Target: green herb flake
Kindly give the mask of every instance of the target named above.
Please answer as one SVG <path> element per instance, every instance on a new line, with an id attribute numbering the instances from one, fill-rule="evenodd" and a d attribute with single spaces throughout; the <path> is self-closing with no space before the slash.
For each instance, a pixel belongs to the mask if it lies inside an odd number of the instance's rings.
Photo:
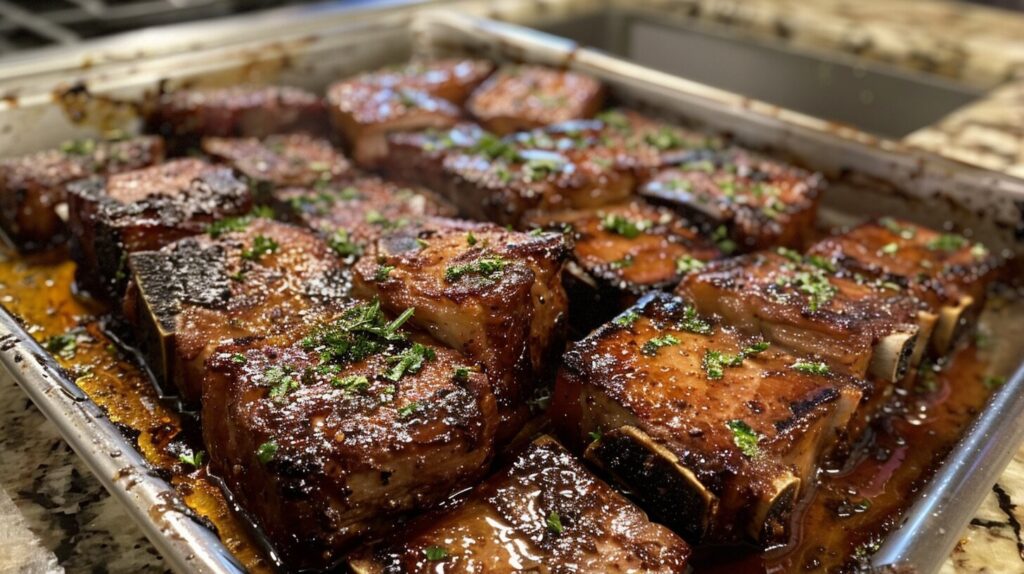
<path id="1" fill-rule="evenodd" d="M 609 268 L 613 270 L 618 270 L 630 267 L 634 264 L 634 257 L 631 255 L 627 255 L 621 259 L 613 261 L 609 263 Z"/>
<path id="2" fill-rule="evenodd" d="M 729 255 L 735 252 L 738 246 L 729 236 L 728 230 L 724 225 L 720 225 L 711 233 L 711 239 L 723 254 Z"/>
<path id="3" fill-rule="evenodd" d="M 299 381 L 293 376 L 295 372 L 293 368 L 289 366 L 273 366 L 263 371 L 259 384 L 263 386 L 269 387 L 268 397 L 275 400 L 281 399 L 285 397 L 291 392 L 299 388 Z"/>
<path id="4" fill-rule="evenodd" d="M 988 389 L 994 389 L 1000 387 L 1006 383 L 1006 378 L 1002 376 L 986 376 L 983 382 L 984 386 Z"/>
<path id="5" fill-rule="evenodd" d="M 485 257 L 469 263 L 453 265 L 447 268 L 445 272 L 445 280 L 450 283 L 458 280 L 467 275 L 478 275 L 486 279 L 491 279 L 497 274 L 503 271 L 509 262 L 499 257 Z"/>
<path id="6" fill-rule="evenodd" d="M 675 130 L 668 127 L 662 126 L 655 132 L 645 134 L 644 141 L 648 144 L 662 151 L 681 147 L 684 143 L 684 141 Z"/>
<path id="7" fill-rule="evenodd" d="M 723 378 L 725 368 L 738 366 L 742 364 L 744 357 L 742 354 L 733 355 L 713 350 L 707 350 L 701 362 L 708 380 L 719 380 Z"/>
<path id="8" fill-rule="evenodd" d="M 620 214 L 608 214 L 601 219 L 601 228 L 629 239 L 635 238 L 652 227 L 652 222 L 645 220 L 640 220 L 634 221 Z"/>
<path id="9" fill-rule="evenodd" d="M 988 256 L 990 252 L 986 246 L 980 243 L 976 243 L 971 247 L 970 252 L 971 256 L 977 259 L 982 259 Z"/>
<path id="10" fill-rule="evenodd" d="M 712 327 L 710 323 L 701 317 L 699 315 L 695 308 L 691 306 L 687 306 L 684 310 L 680 321 L 677 326 L 681 330 L 687 331 L 693 333 L 703 335 L 709 335 L 712 331 Z"/>
<path id="11" fill-rule="evenodd" d="M 631 127 L 628 117 L 622 112 L 615 110 L 608 110 L 597 115 L 595 118 L 602 122 L 606 125 L 621 131 L 629 131 Z"/>
<path id="12" fill-rule="evenodd" d="M 398 409 L 397 413 L 400 418 L 407 418 L 413 415 L 422 409 L 420 402 L 413 401 Z"/>
<path id="13" fill-rule="evenodd" d="M 459 365 L 454 368 L 452 374 L 453 380 L 460 382 L 465 382 L 469 380 L 470 374 L 473 370 L 471 367 Z"/>
<path id="14" fill-rule="evenodd" d="M 445 559 L 448 555 L 448 551 L 444 547 L 438 546 L 430 546 L 424 550 L 424 554 L 428 561 L 440 561 Z"/>
<path id="15" fill-rule="evenodd" d="M 757 433 L 745 422 L 738 419 L 727 421 L 726 425 L 733 434 L 733 442 L 740 450 L 744 455 L 750 458 L 754 458 L 758 456 L 760 452 L 758 444 L 762 437 Z"/>
<path id="16" fill-rule="evenodd" d="M 660 348 L 668 346 L 676 345 L 680 343 L 679 339 L 669 333 L 668 335 L 653 338 L 647 341 L 641 348 L 641 353 L 648 356 L 654 356 Z"/>
<path id="17" fill-rule="evenodd" d="M 253 261 L 258 261 L 264 256 L 276 252 L 280 246 L 277 241 L 261 234 L 254 237 L 252 245 L 241 252 L 241 257 L 246 260 Z"/>
<path id="18" fill-rule="evenodd" d="M 888 217 L 884 217 L 879 220 L 879 224 L 892 233 L 898 235 L 901 239 L 910 240 L 916 236 L 916 231 L 913 227 L 900 225 L 895 219 Z"/>
<path id="19" fill-rule="evenodd" d="M 588 436 L 592 442 L 596 442 L 601 440 L 603 436 L 603 432 L 599 426 L 595 431 L 588 432 Z"/>
<path id="20" fill-rule="evenodd" d="M 341 257 L 357 257 L 363 254 L 362 246 L 353 240 L 346 229 L 337 229 L 327 240 L 328 244 L 333 251 Z"/>
<path id="21" fill-rule="evenodd" d="M 890 242 L 883 246 L 879 251 L 882 254 L 891 256 L 897 253 L 899 249 L 899 245 L 895 242 Z"/>
<path id="22" fill-rule="evenodd" d="M 966 238 L 961 235 L 955 234 L 943 234 L 927 242 L 927 249 L 934 251 L 943 251 L 952 252 L 967 246 L 969 242 Z"/>
<path id="23" fill-rule="evenodd" d="M 388 280 L 391 272 L 396 268 L 391 265 L 381 264 L 377 266 L 374 275 L 374 282 L 382 282 Z"/>
<path id="24" fill-rule="evenodd" d="M 633 326 L 640 316 L 638 312 L 634 310 L 629 310 L 611 320 L 613 324 L 620 327 L 628 328 Z"/>
<path id="25" fill-rule="evenodd" d="M 58 356 L 63 359 L 70 360 L 76 356 L 79 342 L 79 338 L 85 334 L 83 328 L 76 328 L 62 334 L 49 337 L 45 340 L 44 345 L 47 351 Z"/>
<path id="26" fill-rule="evenodd" d="M 342 378 L 335 378 L 331 381 L 331 385 L 336 388 L 342 389 L 346 395 L 364 391 L 369 388 L 370 382 L 368 378 L 364 375 L 349 375 Z"/>
<path id="27" fill-rule="evenodd" d="M 471 246 L 471 247 L 476 245 L 477 244 L 477 240 L 471 231 L 467 233 L 466 239 L 467 245 Z"/>
<path id="28" fill-rule="evenodd" d="M 190 450 L 188 453 L 183 453 L 179 454 L 178 459 L 181 463 L 197 468 L 201 467 L 205 455 L 205 451 L 198 451 L 194 452 Z"/>
<path id="29" fill-rule="evenodd" d="M 801 263 L 803 259 L 802 255 L 798 252 L 794 250 L 784 247 L 779 247 L 776 251 L 777 254 L 793 262 L 797 263 Z"/>
<path id="30" fill-rule="evenodd" d="M 556 511 L 551 511 L 546 518 L 546 526 L 548 530 L 556 534 L 560 534 L 564 531 L 560 516 Z"/>
<path id="31" fill-rule="evenodd" d="M 246 364 L 247 360 L 245 356 L 239 353 L 235 353 L 230 355 L 229 360 L 233 363 L 242 365 Z"/>
<path id="32" fill-rule="evenodd" d="M 414 343 L 413 345 L 398 355 L 388 357 L 387 363 L 392 366 L 389 372 L 385 375 L 387 379 L 397 383 L 405 374 L 414 374 L 419 372 L 425 362 L 436 358 L 436 354 L 434 350 L 419 343 Z"/>
<path id="33" fill-rule="evenodd" d="M 480 137 L 476 144 L 472 149 L 473 152 L 484 156 L 491 160 L 503 160 L 513 162 L 518 159 L 518 153 L 513 145 L 506 141 L 490 133 L 484 133 Z"/>
<path id="34" fill-rule="evenodd" d="M 524 167 L 524 175 L 528 182 L 534 182 L 539 181 L 552 174 L 560 172 L 565 168 L 566 162 L 560 158 L 533 158 L 525 162 Z"/>
<path id="35" fill-rule="evenodd" d="M 705 266 L 704 262 L 689 255 L 680 256 L 676 261 L 676 272 L 681 275 L 685 275 L 691 272 L 701 269 Z"/>
<path id="36" fill-rule="evenodd" d="M 256 452 L 256 456 L 260 463 L 266 464 L 275 458 L 279 448 L 275 441 L 271 440 L 272 441 L 265 442 L 259 445 Z"/>
<path id="37" fill-rule="evenodd" d="M 823 376 L 829 375 L 831 372 L 829 366 L 823 362 L 815 362 L 800 360 L 798 360 L 789 367 L 802 373 Z"/>
<path id="38" fill-rule="evenodd" d="M 65 154 L 74 155 L 90 155 L 94 153 L 96 149 L 96 140 L 86 138 L 66 141 L 61 144 L 60 148 Z"/>

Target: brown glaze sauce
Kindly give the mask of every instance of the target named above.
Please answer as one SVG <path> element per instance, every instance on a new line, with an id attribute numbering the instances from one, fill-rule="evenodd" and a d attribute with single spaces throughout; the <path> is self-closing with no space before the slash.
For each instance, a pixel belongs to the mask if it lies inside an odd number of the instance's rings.
<path id="1" fill-rule="evenodd" d="M 722 573 L 841 572 L 854 570 L 869 557 L 976 414 L 980 411 L 992 389 L 984 383 L 991 372 L 989 346 L 978 343 L 957 350 L 943 367 L 918 378 L 913 388 L 898 390 L 885 411 L 844 466 L 823 471 L 813 493 L 803 500 L 789 545 L 761 553 L 749 548 L 700 548 L 693 561 L 694 571 Z M 169 403 L 160 399 L 147 376 L 104 335 L 99 322 L 101 310 L 72 295 L 73 264 L 58 254 L 44 257 L 21 258 L 0 254 L 0 303 L 20 318 L 39 342 L 82 326 L 88 337 L 81 337 L 72 358 L 57 358 L 94 402 L 106 410 L 111 420 L 135 435 L 140 452 L 153 467 L 167 476 L 181 498 L 191 509 L 214 525 L 227 548 L 252 572 L 270 572 L 274 569 L 243 518 L 235 512 L 205 468 L 195 469 L 178 461 L 173 443 L 183 441 L 196 450 L 202 448 L 193 429 L 189 440 L 189 423 Z"/>

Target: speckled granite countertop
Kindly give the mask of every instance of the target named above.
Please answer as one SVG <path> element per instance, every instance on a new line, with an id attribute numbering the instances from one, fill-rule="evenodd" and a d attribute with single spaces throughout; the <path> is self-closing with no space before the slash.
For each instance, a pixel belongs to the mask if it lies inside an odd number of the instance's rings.
<path id="1" fill-rule="evenodd" d="M 674 2 L 674 10 L 684 9 L 694 19 L 705 19 L 815 50 L 833 50 L 946 77 L 989 89 L 988 96 L 905 138 L 908 144 L 1024 178 L 1024 16 L 930 0 L 684 0 Z M 12 381 L 0 378 L 0 574 L 59 572 L 165 572 L 166 565 L 117 503 L 106 493 L 84 465 Z M 1024 572 L 1023 511 L 1016 503 L 1024 498 L 1024 453 L 1022 449 L 994 488 L 944 567 L 943 574 L 974 572 Z"/>

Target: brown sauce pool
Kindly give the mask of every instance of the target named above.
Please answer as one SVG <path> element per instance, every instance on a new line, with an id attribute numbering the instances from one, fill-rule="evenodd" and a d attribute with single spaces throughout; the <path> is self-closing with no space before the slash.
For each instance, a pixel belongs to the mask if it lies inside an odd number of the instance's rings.
<path id="1" fill-rule="evenodd" d="M 898 389 L 861 444 L 841 467 L 824 469 L 813 492 L 803 500 L 790 544 L 763 553 L 746 548 L 700 548 L 693 563 L 695 572 L 724 573 L 838 572 L 854 570 L 866 561 L 914 498 L 915 494 L 982 407 L 991 391 L 991 349 L 980 336 L 976 343 L 957 350 L 943 366 L 920 374 L 913 388 Z M 179 461 L 177 454 L 186 449 L 202 450 L 201 440 L 193 422 L 160 397 L 142 370 L 103 333 L 99 310 L 72 296 L 73 264 L 58 254 L 29 258 L 0 254 L 0 303 L 23 320 L 32 335 L 45 344 L 49 338 L 78 330 L 73 350 L 66 350 L 57 360 L 73 375 L 78 386 L 135 440 L 143 457 L 169 480 L 186 505 L 215 527 L 226 547 L 252 572 L 273 572 L 273 567 L 245 521 L 235 512 L 203 464 L 198 470 Z"/>

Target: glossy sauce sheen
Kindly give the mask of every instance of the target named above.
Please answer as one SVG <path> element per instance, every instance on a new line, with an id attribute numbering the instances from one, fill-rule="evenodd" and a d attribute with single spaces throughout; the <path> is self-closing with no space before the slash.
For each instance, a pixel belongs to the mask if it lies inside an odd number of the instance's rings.
<path id="1" fill-rule="evenodd" d="M 890 531 L 935 466 L 982 407 L 991 390 L 984 384 L 991 352 L 985 343 L 958 350 L 943 371 L 919 378 L 913 389 L 901 392 L 901 408 L 887 408 L 887 416 L 874 424 L 869 445 L 855 453 L 846 468 L 823 473 L 814 493 L 799 507 L 791 544 L 763 553 L 744 547 L 700 549 L 694 559 L 696 572 L 734 572 L 839 571 L 849 555 L 865 555 Z M 176 453 L 185 443 L 199 449 L 199 439 L 171 406 L 159 400 L 149 381 L 131 361 L 116 351 L 100 330 L 96 311 L 71 296 L 73 263 L 6 257 L 0 263 L 0 303 L 23 319 L 33 336 L 42 341 L 82 325 L 92 342 L 79 342 L 73 359 L 59 359 L 93 401 L 105 409 L 112 420 L 137 439 L 139 450 L 150 464 L 171 476 L 171 482 L 188 506 L 215 525 L 226 546 L 251 572 L 270 572 L 269 562 L 240 517 L 235 514 L 214 481 L 201 469 L 197 471 L 177 461 Z"/>

